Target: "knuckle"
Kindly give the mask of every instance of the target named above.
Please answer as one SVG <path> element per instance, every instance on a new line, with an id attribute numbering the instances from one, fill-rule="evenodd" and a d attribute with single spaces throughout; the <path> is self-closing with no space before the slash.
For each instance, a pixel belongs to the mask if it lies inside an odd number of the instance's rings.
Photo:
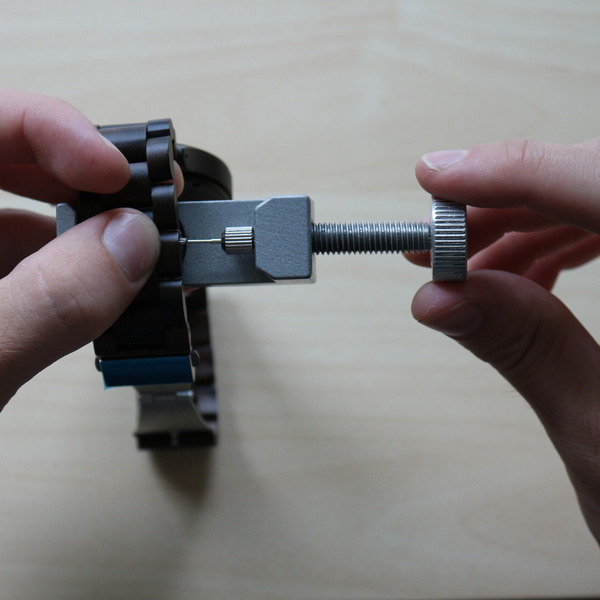
<path id="1" fill-rule="evenodd" d="M 524 327 L 512 328 L 499 343 L 487 351 L 487 355 L 484 360 L 492 365 L 504 376 L 512 381 L 519 381 L 525 378 L 530 378 L 532 372 L 540 370 L 540 363 L 545 358 L 537 350 L 537 341 L 539 329 L 539 324 L 532 320 Z"/>
<path id="2" fill-rule="evenodd" d="M 546 319 L 548 315 L 537 312 L 534 305 L 523 311 L 517 319 L 515 314 L 510 326 L 497 327 L 492 331 L 486 331 L 484 335 L 478 335 L 476 339 L 464 340 L 463 343 L 482 360 L 492 366 L 506 379 L 521 392 L 527 394 L 535 385 L 535 397 L 543 397 L 553 391 L 558 383 L 558 379 L 564 371 L 561 364 L 564 339 L 548 329 Z"/>
<path id="3" fill-rule="evenodd" d="M 542 170 L 547 161 L 552 159 L 545 144 L 535 143 L 527 139 L 514 139 L 505 143 L 505 157 L 509 165 L 518 165 L 534 176 Z"/>

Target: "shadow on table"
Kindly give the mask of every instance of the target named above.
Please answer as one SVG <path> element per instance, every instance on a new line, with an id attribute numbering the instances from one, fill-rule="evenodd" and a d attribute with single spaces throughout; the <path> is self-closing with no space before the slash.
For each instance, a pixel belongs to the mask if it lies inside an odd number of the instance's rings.
<path id="1" fill-rule="evenodd" d="M 194 448 L 194 449 L 155 451 L 151 453 L 151 460 L 156 472 L 160 479 L 181 496 L 185 498 L 192 503 L 200 502 L 208 488 L 214 455 L 214 448 Z"/>

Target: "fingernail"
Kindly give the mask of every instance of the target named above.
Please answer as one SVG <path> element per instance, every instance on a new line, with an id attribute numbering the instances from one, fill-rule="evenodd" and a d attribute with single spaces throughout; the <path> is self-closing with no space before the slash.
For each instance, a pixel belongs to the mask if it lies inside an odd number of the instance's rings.
<path id="1" fill-rule="evenodd" d="M 470 301 L 465 300 L 445 311 L 437 314 L 430 318 L 420 321 L 423 325 L 452 337 L 462 337 L 473 333 L 479 326 L 483 320 L 483 312 L 479 306 Z"/>
<path id="2" fill-rule="evenodd" d="M 110 141 L 106 138 L 103 135 L 99 134 L 103 142 L 110 148 L 118 152 L 122 155 L 121 151 Z"/>
<path id="3" fill-rule="evenodd" d="M 160 251 L 160 240 L 158 232 L 152 221 L 141 213 L 127 211 L 118 213 L 109 221 L 104 230 L 102 237 L 104 245 L 131 282 L 136 282 L 140 280 L 154 267 Z"/>
<path id="4" fill-rule="evenodd" d="M 469 150 L 445 150 L 424 154 L 422 159 L 429 168 L 433 170 L 443 170 L 458 162 L 466 156 Z"/>

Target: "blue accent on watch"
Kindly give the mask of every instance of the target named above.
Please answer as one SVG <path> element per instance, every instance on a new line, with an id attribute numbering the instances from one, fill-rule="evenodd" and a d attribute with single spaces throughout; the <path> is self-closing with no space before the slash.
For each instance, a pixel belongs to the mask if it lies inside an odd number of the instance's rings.
<path id="1" fill-rule="evenodd" d="M 100 369 L 103 375 L 105 387 L 155 385 L 181 383 L 191 383 L 194 379 L 193 369 L 189 354 L 182 356 L 175 356 L 140 358 L 111 360 L 100 360 Z"/>

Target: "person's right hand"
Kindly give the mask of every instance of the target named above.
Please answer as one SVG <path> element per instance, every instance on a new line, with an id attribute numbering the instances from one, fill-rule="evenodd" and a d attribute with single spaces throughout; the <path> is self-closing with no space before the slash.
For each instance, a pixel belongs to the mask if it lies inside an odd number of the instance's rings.
<path id="1" fill-rule="evenodd" d="M 419 290 L 413 301 L 413 314 L 418 321 L 453 338 L 480 358 L 494 366 L 532 405 L 561 456 L 576 490 L 584 515 L 593 534 L 600 542 L 600 347 L 567 307 L 550 292 L 560 271 L 584 264 L 600 254 L 600 142 L 599 138 L 574 146 L 516 140 L 473 147 L 468 151 L 445 151 L 428 154 L 418 163 L 416 171 L 420 184 L 433 195 L 468 205 L 469 271 L 466 282 L 449 284 L 429 283 Z M 410 258 L 423 265 L 423 258 Z"/>
<path id="2" fill-rule="evenodd" d="M 53 240 L 55 228 L 54 219 L 27 212 L 4 209 L 0 213 L 0 388 L 0 411 L 21 385 L 54 361 L 96 338 L 112 324 L 131 302 L 149 277 L 158 257 L 160 246 L 158 231 L 150 219 L 137 211 L 124 209 L 107 212 L 86 221 Z M 79 190 L 105 194 L 116 192 L 126 184 L 130 176 L 130 168 L 125 158 L 115 147 L 107 143 L 88 119 L 70 105 L 57 99 L 14 90 L 0 89 L 0 187 L 11 192 L 49 202 L 76 202 Z"/>

